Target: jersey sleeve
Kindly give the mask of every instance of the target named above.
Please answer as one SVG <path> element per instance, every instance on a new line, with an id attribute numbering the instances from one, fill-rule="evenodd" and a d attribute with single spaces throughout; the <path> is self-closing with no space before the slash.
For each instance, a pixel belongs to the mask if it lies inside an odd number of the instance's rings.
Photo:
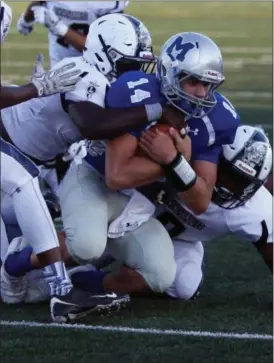
<path id="1" fill-rule="evenodd" d="M 105 98 L 107 90 L 109 86 L 109 83 L 105 77 L 100 73 L 96 71 L 97 72 L 83 72 L 81 76 L 82 78 L 77 84 L 75 90 L 65 94 L 65 99 L 68 101 L 77 102 L 82 101 L 86 101 L 94 103 L 101 107 L 105 107 Z"/>
<path id="2" fill-rule="evenodd" d="M 213 109 L 212 116 L 214 120 L 214 128 L 216 128 L 216 137 L 215 144 L 219 145 L 232 144 L 234 140 L 237 128 L 240 124 L 240 115 L 228 99 L 224 96 L 220 94 L 217 94 L 217 106 Z M 210 118 L 210 113 L 209 116 Z"/>
<path id="3" fill-rule="evenodd" d="M 129 3 L 129 1 L 101 1 L 96 3 L 95 13 L 97 17 L 100 17 L 108 14 L 115 13 L 122 13 Z M 100 4 L 99 6 L 96 4 Z"/>
<path id="4" fill-rule="evenodd" d="M 159 103 L 157 102 L 163 103 L 165 102 L 163 98 L 160 93 L 158 84 L 155 75 L 146 74 L 140 71 L 132 71 L 123 74 L 117 81 L 112 84 L 107 93 L 106 100 L 106 107 L 111 108 L 126 108 L 142 106 L 150 104 Z M 130 133 L 137 138 L 139 138 L 141 132 L 146 129 L 148 125 L 145 125 L 135 132 Z"/>
<path id="5" fill-rule="evenodd" d="M 261 187 L 251 199 L 243 206 L 227 211 L 226 217 L 228 226 L 231 232 L 237 236 L 241 240 L 248 241 L 253 243 L 264 242 L 273 242 L 272 210 L 272 197 L 265 187 Z M 263 205 L 263 209 L 259 207 Z"/>

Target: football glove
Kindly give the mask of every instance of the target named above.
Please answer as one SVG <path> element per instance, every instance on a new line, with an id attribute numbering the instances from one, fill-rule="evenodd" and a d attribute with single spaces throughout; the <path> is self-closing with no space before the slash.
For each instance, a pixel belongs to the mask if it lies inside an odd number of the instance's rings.
<path id="1" fill-rule="evenodd" d="M 34 6 L 30 9 L 34 12 L 35 21 L 45 26 L 54 35 L 59 37 L 63 37 L 67 32 L 69 28 L 55 13 L 53 9 L 48 9 L 47 7 L 43 6 Z"/>
<path id="2" fill-rule="evenodd" d="M 80 69 L 75 69 L 76 63 L 72 62 L 66 64 L 65 65 L 63 61 L 61 66 L 55 66 L 53 70 L 45 71 L 43 64 L 43 58 L 42 54 L 38 54 L 31 78 L 31 83 L 37 88 L 38 97 L 42 97 L 51 95 L 57 93 L 63 93 L 71 91 L 75 89 L 77 83 L 81 78 L 78 76 L 82 73 Z"/>
<path id="3" fill-rule="evenodd" d="M 18 32 L 26 36 L 27 35 L 31 33 L 33 29 L 33 26 L 35 22 L 35 20 L 30 22 L 26 22 L 24 18 L 24 12 L 19 18 L 17 22 L 17 28 Z"/>

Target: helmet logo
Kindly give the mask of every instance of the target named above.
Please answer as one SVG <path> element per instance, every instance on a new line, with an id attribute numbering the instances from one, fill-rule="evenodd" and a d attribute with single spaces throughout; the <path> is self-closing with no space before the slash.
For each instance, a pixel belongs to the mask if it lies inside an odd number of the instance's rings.
<path id="1" fill-rule="evenodd" d="M 253 142 L 245 147 L 243 161 L 245 162 L 252 167 L 259 166 L 263 163 L 265 155 L 266 155 L 267 147 L 266 143 L 260 142 Z"/>
<path id="2" fill-rule="evenodd" d="M 249 165 L 245 163 L 240 160 L 238 160 L 235 162 L 235 166 L 240 170 L 249 175 L 254 176 L 256 175 L 256 170 Z"/>
<path id="3" fill-rule="evenodd" d="M 175 39 L 175 41 L 168 47 L 167 52 L 167 53 L 172 60 L 173 61 L 177 60 L 182 61 L 184 61 L 186 55 L 189 51 L 195 47 L 196 46 L 192 43 L 191 42 L 183 43 L 183 37 L 180 36 Z"/>

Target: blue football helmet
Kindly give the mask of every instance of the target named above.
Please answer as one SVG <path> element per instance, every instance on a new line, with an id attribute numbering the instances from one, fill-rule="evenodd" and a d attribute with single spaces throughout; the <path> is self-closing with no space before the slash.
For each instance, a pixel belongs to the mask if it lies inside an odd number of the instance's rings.
<path id="1" fill-rule="evenodd" d="M 160 80 L 162 92 L 170 103 L 177 108 L 185 113 L 189 117 L 193 117 L 197 118 L 209 112 L 217 103 L 214 93 L 217 87 L 224 82 L 223 67 L 223 62 L 221 53 L 219 48 L 211 39 L 204 35 L 198 33 L 188 32 L 184 32 L 173 36 L 165 42 L 161 50 L 157 66 L 157 76 Z M 182 86 L 182 81 L 191 77 L 200 81 L 208 83 L 207 94 L 202 98 L 193 96 L 185 91 Z"/>

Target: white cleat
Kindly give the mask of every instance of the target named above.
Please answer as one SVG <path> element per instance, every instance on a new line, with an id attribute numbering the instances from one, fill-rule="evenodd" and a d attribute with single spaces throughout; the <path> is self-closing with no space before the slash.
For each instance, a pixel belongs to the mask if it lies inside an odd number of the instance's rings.
<path id="1" fill-rule="evenodd" d="M 24 237 L 21 236 L 13 239 L 8 248 L 7 253 L 3 262 L 1 269 L 0 279 L 1 287 L 1 298 L 4 303 L 11 304 L 15 304 L 19 303 L 24 302 L 24 298 L 27 291 L 27 276 L 19 277 L 14 277 L 9 275 L 5 269 L 5 263 L 8 256 L 16 252 L 20 251 L 28 245 Z"/>

